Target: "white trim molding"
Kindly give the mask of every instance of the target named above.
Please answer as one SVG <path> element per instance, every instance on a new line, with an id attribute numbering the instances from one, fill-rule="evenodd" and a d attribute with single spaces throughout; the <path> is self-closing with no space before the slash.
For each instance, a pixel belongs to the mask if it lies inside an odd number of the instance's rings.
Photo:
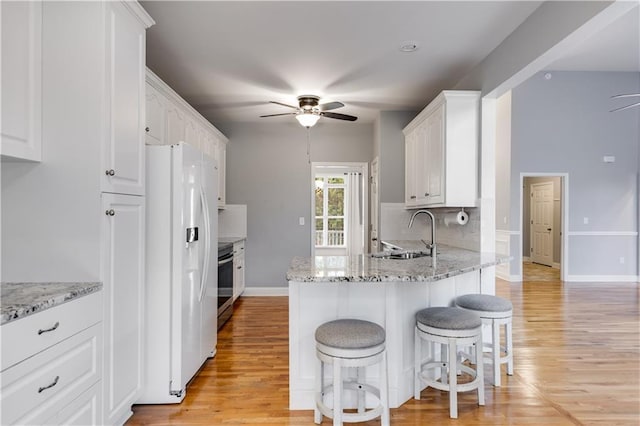
<path id="1" fill-rule="evenodd" d="M 634 231 L 569 231 L 568 234 L 570 236 L 638 236 L 638 232 Z"/>
<path id="2" fill-rule="evenodd" d="M 571 282 L 634 282 L 640 282 L 640 277 L 635 275 L 568 275 L 567 279 L 564 281 Z"/>
<path id="3" fill-rule="evenodd" d="M 272 287 L 246 287 L 244 291 L 241 296 L 249 297 L 264 296 L 268 297 L 285 296 L 289 296 L 289 290 L 287 286 L 274 286 Z"/>

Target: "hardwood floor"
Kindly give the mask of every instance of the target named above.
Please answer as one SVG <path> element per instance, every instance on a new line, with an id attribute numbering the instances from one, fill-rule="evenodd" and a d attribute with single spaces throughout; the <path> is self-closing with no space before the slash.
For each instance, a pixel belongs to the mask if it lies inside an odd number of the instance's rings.
<path id="1" fill-rule="evenodd" d="M 474 392 L 459 393 L 459 420 L 448 419 L 448 394 L 430 389 L 423 391 L 421 401 L 410 400 L 400 408 L 391 410 L 391 425 L 449 424 L 454 425 L 640 425 L 640 344 L 639 285 L 635 283 L 565 283 L 558 281 L 527 281 L 523 283 L 509 283 L 497 280 L 497 294 L 511 300 L 514 305 L 513 333 L 514 337 L 515 374 L 507 377 L 503 366 L 502 387 L 495 388 L 489 384 L 490 366 L 486 368 L 486 406 L 478 408 Z M 287 297 L 253 297 L 239 299 L 232 319 L 220 331 L 217 357 L 208 361 L 190 385 L 184 402 L 179 405 L 137 405 L 127 425 L 313 425 L 313 411 L 288 411 L 288 326 Z M 379 420 L 359 424 L 380 425 Z M 325 417 L 323 425 L 332 424 Z"/>
<path id="2" fill-rule="evenodd" d="M 547 266 L 530 262 L 523 262 L 523 279 L 525 282 L 530 281 L 553 281 L 557 282 L 560 281 L 560 269 L 554 268 Z"/>

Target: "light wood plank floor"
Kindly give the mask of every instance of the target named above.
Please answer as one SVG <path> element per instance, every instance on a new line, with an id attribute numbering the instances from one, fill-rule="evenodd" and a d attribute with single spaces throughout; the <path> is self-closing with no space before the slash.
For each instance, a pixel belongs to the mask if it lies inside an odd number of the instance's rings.
<path id="1" fill-rule="evenodd" d="M 640 425 L 640 378 L 639 285 L 634 283 L 604 284 L 537 281 L 515 283 L 497 282 L 497 293 L 514 303 L 514 348 L 516 368 L 514 376 L 506 376 L 503 365 L 503 387 L 495 388 L 486 382 L 486 407 L 477 407 L 474 392 L 459 394 L 459 420 L 450 420 L 448 416 L 448 397 L 446 393 L 430 389 L 423 391 L 421 401 L 411 400 L 399 408 L 391 411 L 393 425 L 449 424 L 454 425 Z M 233 317 L 220 331 L 217 357 L 207 362 L 188 388 L 187 396 L 181 405 L 137 405 L 127 425 L 313 425 L 313 411 L 288 411 L 288 316 L 287 298 L 240 298 Z M 371 421 L 365 425 L 379 425 L 379 421 Z M 484 377 L 491 378 L 489 366 Z M 322 425 L 332 424 L 327 418 Z"/>

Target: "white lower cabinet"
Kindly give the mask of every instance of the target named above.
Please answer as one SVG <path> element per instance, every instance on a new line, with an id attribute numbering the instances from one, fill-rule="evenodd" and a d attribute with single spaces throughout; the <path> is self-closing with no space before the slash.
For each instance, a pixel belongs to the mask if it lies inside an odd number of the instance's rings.
<path id="1" fill-rule="evenodd" d="M 245 288 L 245 241 L 244 240 L 234 243 L 234 249 L 233 268 L 234 266 L 233 297 L 234 301 L 244 292 Z"/>
<path id="2" fill-rule="evenodd" d="M 62 409 L 54 418 L 47 422 L 49 424 L 71 426 L 78 426 L 97 425 L 101 424 L 101 407 L 102 397 L 100 384 L 96 384 Z"/>
<path id="3" fill-rule="evenodd" d="M 2 325 L 2 347 L 19 347 L 22 341 L 15 336 L 55 336 L 48 347 L 35 349 L 35 353 L 23 353 L 24 359 L 2 370 L 1 375 L 2 390 L 0 395 L 1 413 L 0 423 L 4 425 L 71 424 L 64 420 L 73 417 L 70 412 L 65 414 L 75 401 L 92 401 L 91 416 L 85 415 L 74 424 L 93 425 L 103 424 L 99 417 L 101 400 L 100 393 L 102 366 L 102 325 L 95 315 L 83 316 L 77 315 L 78 311 L 100 312 L 103 292 L 98 292 L 16 321 Z M 63 328 L 69 321 L 79 330 L 69 337 L 63 333 L 56 335 L 56 331 Z M 38 324 L 42 318 L 42 323 L 49 324 L 53 318 L 58 325 L 38 334 L 42 330 Z M 70 411 L 78 412 L 75 408 Z"/>
<path id="4" fill-rule="evenodd" d="M 144 291 L 144 234 L 145 214 L 144 197 L 128 195 L 102 193 L 103 207 L 103 260 L 104 324 L 104 424 L 122 424 L 132 414 L 131 407 L 138 398 L 141 390 L 143 369 Z"/>

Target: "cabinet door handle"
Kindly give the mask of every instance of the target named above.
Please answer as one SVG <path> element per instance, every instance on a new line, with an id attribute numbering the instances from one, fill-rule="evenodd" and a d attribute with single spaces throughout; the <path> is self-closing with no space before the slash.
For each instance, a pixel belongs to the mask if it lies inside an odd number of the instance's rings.
<path id="1" fill-rule="evenodd" d="M 108 169 L 110 170 L 106 170 L 105 173 L 108 176 L 114 176 L 115 174 L 115 170 L 113 169 Z"/>
<path id="2" fill-rule="evenodd" d="M 38 389 L 38 393 L 40 393 L 47 389 L 54 387 L 58 382 L 59 380 L 59 376 L 56 376 L 53 382 L 47 386 L 41 387 Z"/>
<path id="3" fill-rule="evenodd" d="M 552 231 L 552 228 L 547 228 L 547 231 Z"/>
<path id="4" fill-rule="evenodd" d="M 145 129 L 145 133 L 146 131 L 148 133 L 150 130 L 149 126 L 148 128 L 147 126 Z"/>
<path id="5" fill-rule="evenodd" d="M 105 213 L 107 216 L 114 216 L 115 214 L 115 210 L 113 209 L 109 209 L 111 210 L 106 210 Z"/>
<path id="6" fill-rule="evenodd" d="M 59 326 L 60 324 L 61 323 L 57 322 L 50 328 L 46 329 L 39 329 L 38 331 L 38 335 L 56 330 Z"/>
<path id="7" fill-rule="evenodd" d="M 242 269 L 242 266 L 238 266 L 237 269 Z"/>
<path id="8" fill-rule="evenodd" d="M 370 240 L 374 241 L 378 241 L 378 238 L 373 238 Z"/>
<path id="9" fill-rule="evenodd" d="M 418 198 L 414 195 L 410 196 L 410 199 L 414 199 Z"/>
<path id="10" fill-rule="evenodd" d="M 430 193 L 425 193 L 424 195 L 425 197 L 430 195 L 428 194 Z"/>

